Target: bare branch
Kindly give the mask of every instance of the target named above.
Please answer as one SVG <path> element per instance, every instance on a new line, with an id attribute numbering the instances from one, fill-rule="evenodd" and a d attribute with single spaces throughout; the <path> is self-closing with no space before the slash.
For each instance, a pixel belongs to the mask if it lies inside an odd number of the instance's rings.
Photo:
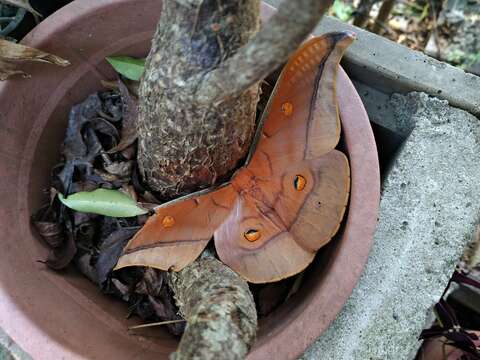
<path id="1" fill-rule="evenodd" d="M 286 61 L 288 57 L 305 39 L 311 32 L 331 5 L 334 0 L 285 0 L 281 5 L 278 11 L 265 26 L 251 41 L 241 48 L 231 57 L 214 70 L 206 74 L 195 91 L 194 100 L 200 104 L 209 104 L 218 102 L 241 93 L 265 77 L 273 70 Z"/>
<path id="2" fill-rule="evenodd" d="M 248 284 L 233 271 L 214 258 L 211 254 L 205 252 L 202 259 L 198 259 L 193 263 L 178 273 L 169 272 L 169 284 L 174 291 L 176 302 L 182 314 L 188 321 L 187 326 L 183 335 L 176 353 L 170 357 L 175 360 L 194 359 L 244 359 L 255 339 L 257 324 L 257 317 L 253 297 L 249 290 Z"/>

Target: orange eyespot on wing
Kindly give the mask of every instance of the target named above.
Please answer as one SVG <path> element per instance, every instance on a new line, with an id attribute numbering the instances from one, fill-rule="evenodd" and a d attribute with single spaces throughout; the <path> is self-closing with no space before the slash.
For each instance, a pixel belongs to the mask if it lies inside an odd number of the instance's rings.
<path id="1" fill-rule="evenodd" d="M 348 200 L 350 181 L 348 161 L 341 152 L 334 150 L 319 158 L 293 165 L 281 175 L 279 180 L 263 184 L 260 188 L 265 199 L 274 199 L 270 204 L 260 200 L 248 194 L 239 196 L 230 215 L 214 234 L 217 252 L 222 261 L 249 281 L 255 283 L 273 282 L 291 276 L 303 270 L 313 259 L 317 250 L 328 242 L 336 233 L 341 223 Z M 298 191 L 299 183 L 304 187 Z"/>
<path id="2" fill-rule="evenodd" d="M 264 206 L 251 197 L 240 195 L 235 204 L 231 214 L 215 233 L 214 237 L 217 254 L 223 262 L 247 280 L 254 283 L 260 283 L 276 281 L 298 273 L 313 260 L 315 252 L 306 250 L 299 246 L 288 232 L 284 228 L 283 224 L 274 211 L 258 208 Z M 256 237 L 249 238 L 250 233 Z M 255 235 L 261 233 L 261 238 Z"/>
<path id="3" fill-rule="evenodd" d="M 291 116 L 293 113 L 293 104 L 290 102 L 285 102 L 284 104 L 283 102 L 281 109 L 283 114 L 287 117 Z"/>
<path id="4" fill-rule="evenodd" d="M 255 229 L 248 229 L 244 234 L 244 236 L 248 241 L 253 242 L 259 240 L 261 236 L 261 232 Z"/>
<path id="5" fill-rule="evenodd" d="M 174 226 L 175 224 L 175 220 L 172 216 L 168 215 L 166 215 L 162 220 L 162 224 L 164 228 L 169 228 Z"/>
<path id="6" fill-rule="evenodd" d="M 296 175 L 294 179 L 293 184 L 294 188 L 298 191 L 303 191 L 306 185 L 306 180 L 304 176 L 300 175 Z"/>
<path id="7" fill-rule="evenodd" d="M 126 246 L 123 254 L 120 258 L 115 269 L 131 266 L 147 266 L 164 270 L 172 270 L 179 271 L 197 258 L 206 246 L 216 230 L 229 214 L 234 201 L 237 195 L 231 186 L 226 186 L 215 191 L 198 196 L 194 194 L 186 199 L 174 201 L 170 204 L 165 204 L 156 210 L 156 214 L 149 218 L 144 226 Z"/>

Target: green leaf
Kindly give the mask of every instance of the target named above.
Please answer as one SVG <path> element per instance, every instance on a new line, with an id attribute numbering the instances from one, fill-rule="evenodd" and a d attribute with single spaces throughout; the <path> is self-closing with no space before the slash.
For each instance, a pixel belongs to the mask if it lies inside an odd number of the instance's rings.
<path id="1" fill-rule="evenodd" d="M 139 207 L 135 201 L 127 195 L 117 190 L 102 189 L 98 189 L 91 192 L 79 192 L 71 195 L 66 198 L 61 194 L 59 192 L 58 197 L 63 204 L 71 209 L 81 212 L 90 213 L 114 217 L 130 217 L 145 214 L 149 211 L 140 207 Z"/>
<path id="2" fill-rule="evenodd" d="M 117 72 L 130 80 L 139 81 L 144 71 L 145 65 L 145 59 L 141 59 L 124 56 L 116 56 L 114 57 L 107 57 L 106 59 Z"/>

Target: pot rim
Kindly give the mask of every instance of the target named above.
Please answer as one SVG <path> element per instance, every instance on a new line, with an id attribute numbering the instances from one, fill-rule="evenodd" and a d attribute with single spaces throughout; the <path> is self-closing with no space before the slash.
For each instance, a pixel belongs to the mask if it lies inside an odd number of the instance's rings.
<path id="1" fill-rule="evenodd" d="M 297 358 L 319 335 L 325 331 L 341 310 L 359 280 L 373 243 L 373 236 L 376 225 L 380 194 L 380 174 L 375 142 L 366 112 L 355 88 L 342 69 L 338 77 L 338 96 L 344 137 L 351 165 L 351 189 L 349 209 L 344 230 L 331 251 L 335 260 L 324 264 L 324 269 L 319 276 L 321 280 L 311 296 L 303 302 L 301 308 L 294 309 L 297 316 L 281 326 L 277 326 L 273 332 L 264 333 L 248 355 L 248 359 L 265 359 L 275 353 L 277 358 Z M 69 25 L 108 7 L 114 7 L 133 2 L 135 0 L 75 0 L 46 19 L 24 38 L 23 44 L 41 48 L 56 33 L 68 32 Z M 57 351 L 68 358 L 75 358 L 67 345 L 58 343 L 54 344 L 48 333 L 42 331 L 39 325 L 28 317 L 21 308 L 17 308 L 16 315 L 23 320 L 23 326 L 32 326 L 31 330 L 22 334 L 15 320 L 0 323 L 19 345 L 29 344 L 27 351 L 35 351 L 35 355 L 47 351 Z M 17 178 L 17 209 L 24 212 L 28 207 L 27 194 L 20 193 L 22 189 L 28 188 L 30 180 L 29 175 L 35 149 L 44 127 L 31 129 Z M 106 325 L 117 330 L 121 328 L 119 324 L 112 324 L 110 315 L 86 298 L 74 300 L 87 311 L 94 314 Z M 85 296 L 75 289 L 73 285 L 64 286 L 59 276 L 47 275 L 48 279 L 70 296 Z M 263 2 L 261 8 L 267 18 L 276 10 Z M 0 84 L 0 99 L 9 86 L 14 86 L 14 81 L 9 84 Z M 143 39 L 146 33 L 132 35 L 130 39 Z M 95 65 L 86 61 L 85 67 L 95 68 Z M 35 336 L 34 345 L 30 346 L 32 341 L 25 338 Z M 16 306 L 14 297 L 9 306 Z M 77 67 L 75 71 L 79 73 L 83 71 Z M 51 98 L 46 104 L 56 101 Z M 285 308 L 284 314 L 292 309 Z"/>

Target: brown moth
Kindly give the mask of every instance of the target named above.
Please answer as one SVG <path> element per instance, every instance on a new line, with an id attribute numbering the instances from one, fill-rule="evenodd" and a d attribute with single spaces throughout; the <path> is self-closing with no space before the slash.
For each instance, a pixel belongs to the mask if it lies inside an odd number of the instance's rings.
<path id="1" fill-rule="evenodd" d="M 147 266 L 164 270 L 178 271 L 194 261 L 213 237 L 218 255 L 222 261 L 250 282 L 259 283 L 276 281 L 298 273 L 311 263 L 318 249 L 325 245 L 336 233 L 342 220 L 348 200 L 350 185 L 350 172 L 347 157 L 335 148 L 339 140 L 341 128 L 336 95 L 336 79 L 339 62 L 345 50 L 353 42 L 354 34 L 347 32 L 327 34 L 307 41 L 289 60 L 282 72 L 270 99 L 257 132 L 256 140 L 245 165 L 236 172 L 229 183 L 213 190 L 200 192 L 163 204 L 128 244 L 115 269 L 131 266 Z"/>

